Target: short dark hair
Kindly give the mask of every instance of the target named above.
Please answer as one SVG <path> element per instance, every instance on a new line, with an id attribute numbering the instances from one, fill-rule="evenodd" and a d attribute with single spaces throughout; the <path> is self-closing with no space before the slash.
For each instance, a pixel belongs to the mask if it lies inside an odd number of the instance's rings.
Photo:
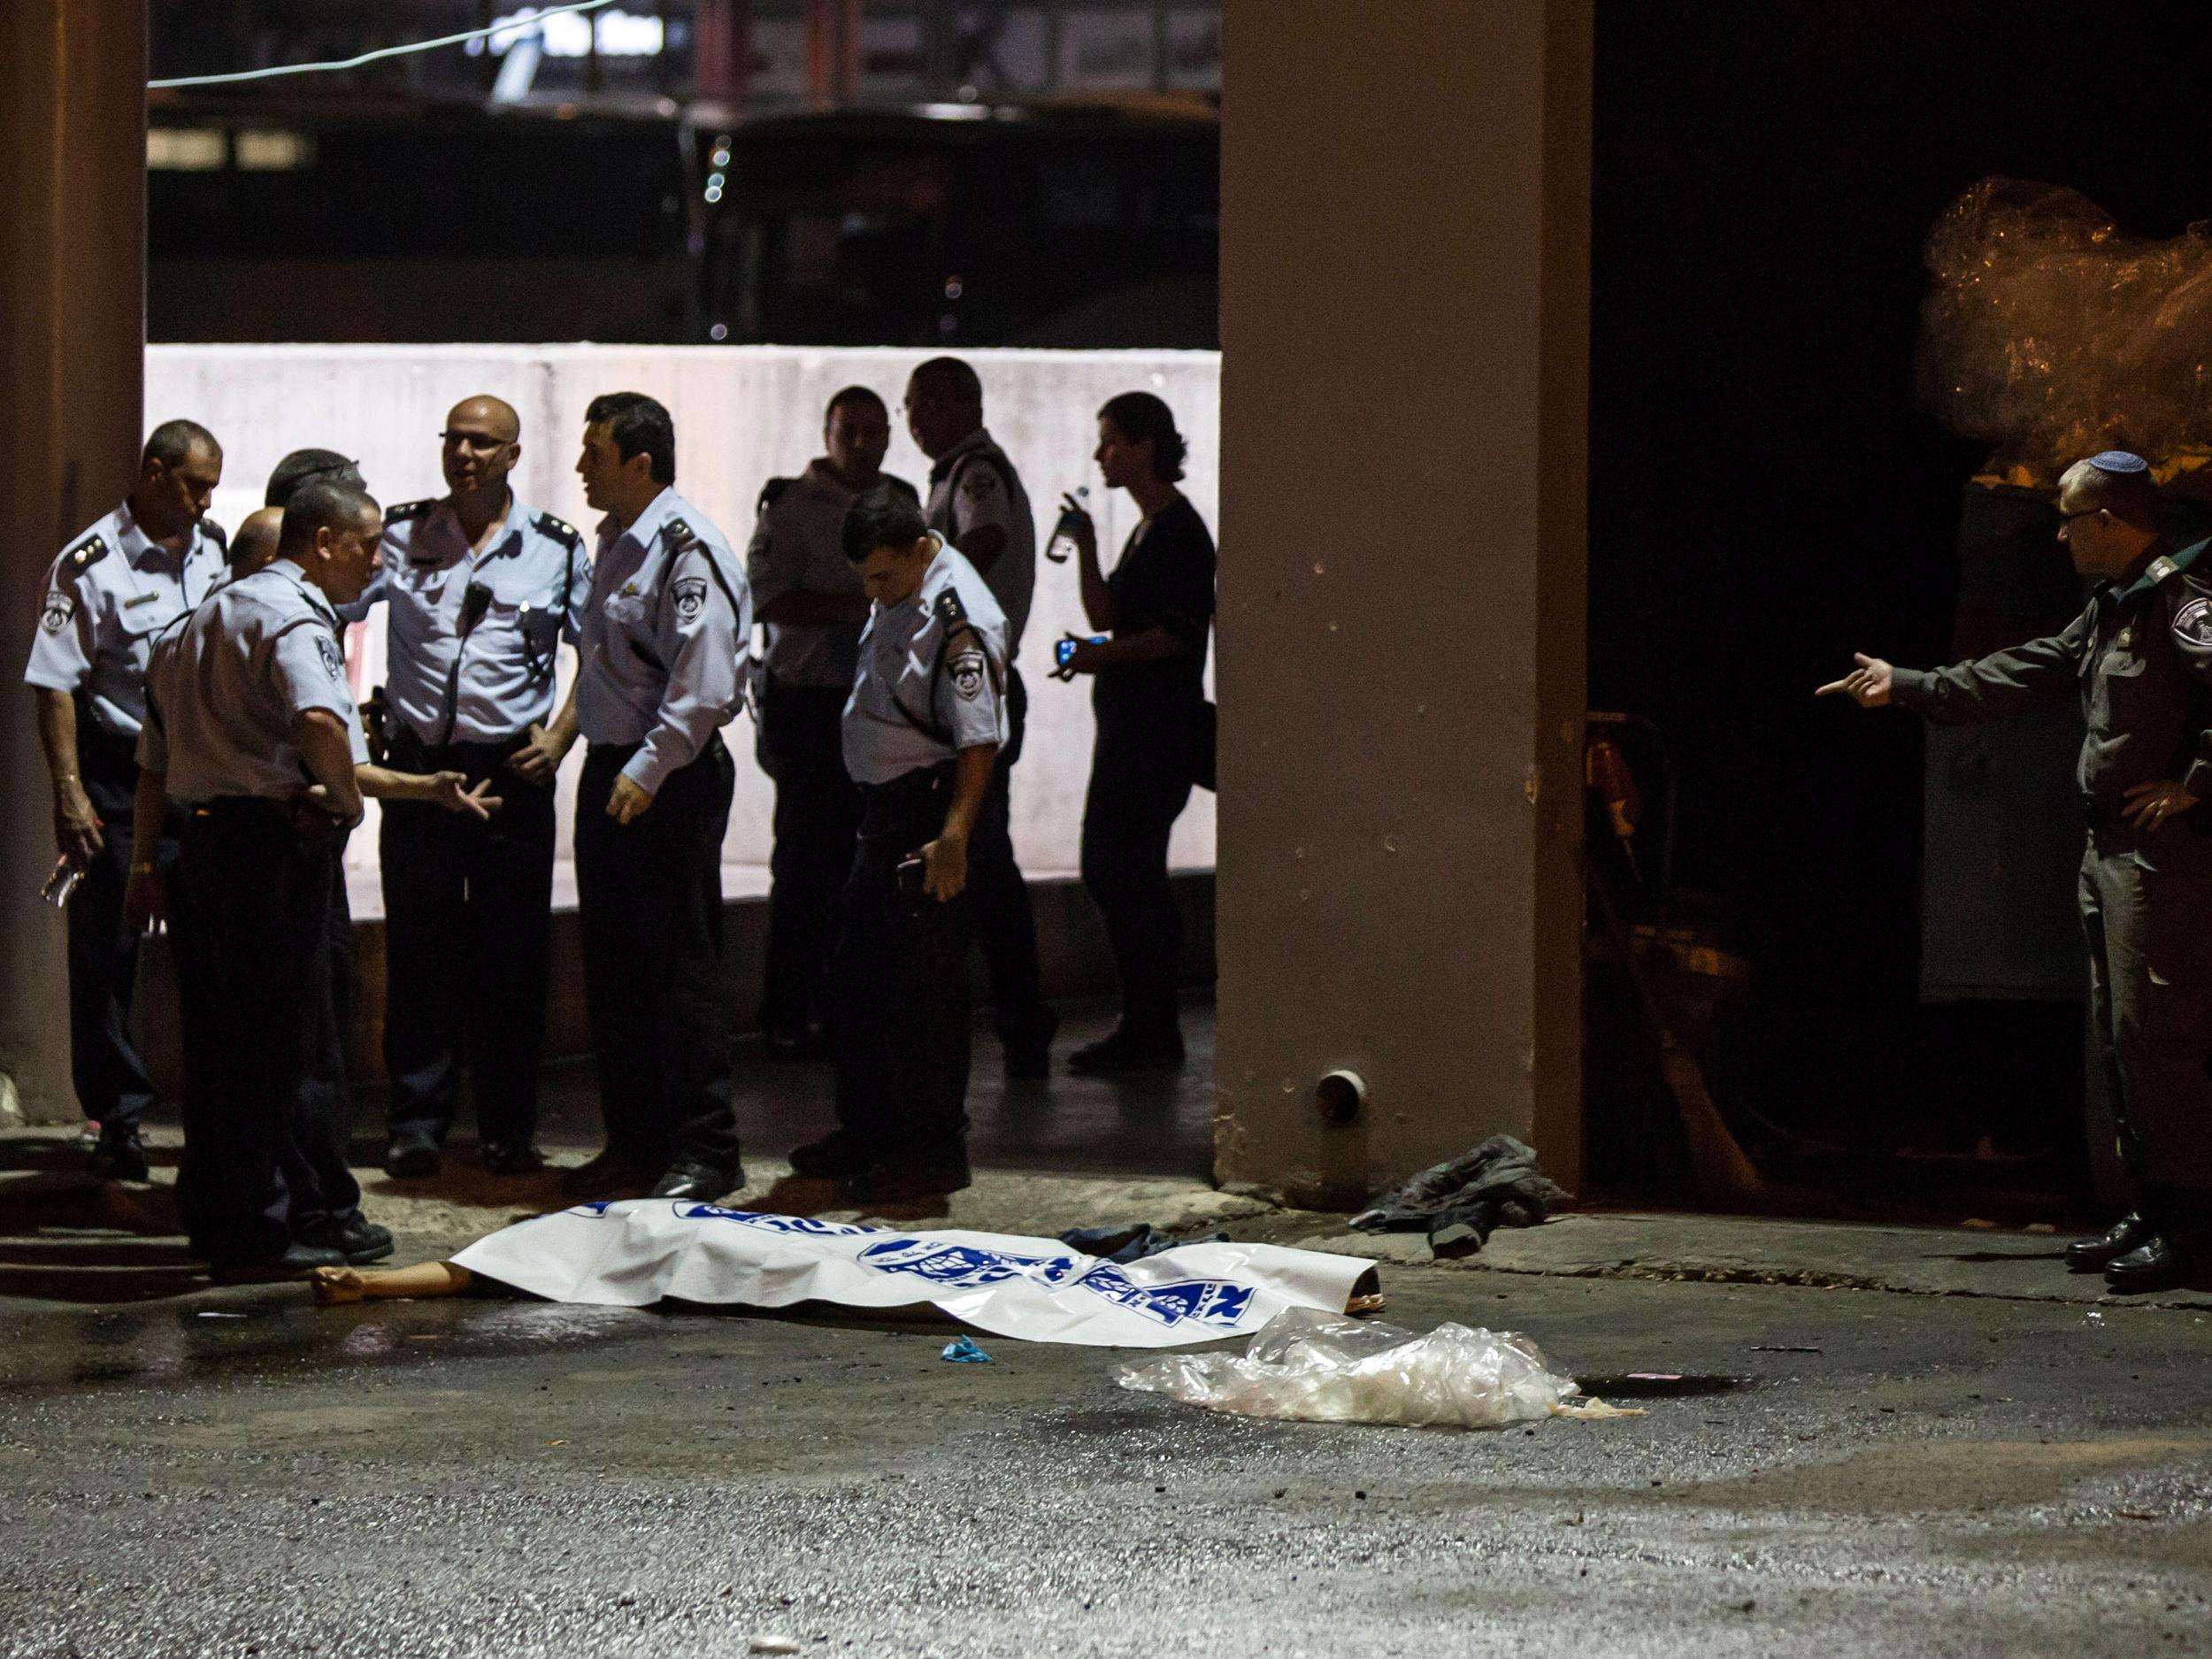
<path id="1" fill-rule="evenodd" d="M 625 461 L 641 452 L 649 456 L 651 480 L 663 485 L 672 485 L 676 476 L 673 421 L 668 411 L 659 402 L 645 395 L 633 392 L 615 392 L 595 396 L 586 411 L 587 426 L 604 423 L 619 457 Z"/>
<path id="2" fill-rule="evenodd" d="M 189 419 L 173 419 L 157 425 L 150 434 L 142 453 L 141 470 L 155 461 L 172 468 L 184 465 L 196 447 L 204 446 L 219 457 L 222 448 L 207 427 Z"/>
<path id="3" fill-rule="evenodd" d="M 1109 421 L 1133 444 L 1148 441 L 1152 443 L 1152 464 L 1156 477 L 1166 483 L 1181 480 L 1188 445 L 1178 430 L 1171 412 L 1165 402 L 1148 392 L 1133 391 L 1112 397 L 1099 411 L 1099 418 Z"/>
<path id="4" fill-rule="evenodd" d="M 825 421 L 826 426 L 840 408 L 850 404 L 870 404 L 888 421 L 888 409 L 884 399 L 869 387 L 855 384 L 841 388 L 830 398 L 825 409 Z"/>
<path id="5" fill-rule="evenodd" d="M 365 482 L 355 461 L 328 449 L 309 448 L 293 450 L 282 458 L 270 474 L 265 493 L 265 506 L 284 509 L 302 485 L 312 478 L 326 478 L 357 490 L 365 488 Z"/>
<path id="6" fill-rule="evenodd" d="M 380 511 L 378 503 L 364 489 L 324 474 L 303 480 L 284 506 L 278 542 L 279 557 L 291 557 L 311 546 L 319 530 L 338 527 L 364 511 Z"/>
<path id="7" fill-rule="evenodd" d="M 966 361 L 952 357 L 940 357 L 924 362 L 912 372 L 909 383 L 933 381 L 959 401 L 980 407 L 983 396 L 981 382 L 975 370 Z"/>
<path id="8" fill-rule="evenodd" d="M 929 526 L 913 494 L 887 480 L 861 494 L 850 505 L 843 520 L 841 541 L 845 556 L 852 564 L 861 564 L 880 549 L 906 549 L 929 534 Z"/>

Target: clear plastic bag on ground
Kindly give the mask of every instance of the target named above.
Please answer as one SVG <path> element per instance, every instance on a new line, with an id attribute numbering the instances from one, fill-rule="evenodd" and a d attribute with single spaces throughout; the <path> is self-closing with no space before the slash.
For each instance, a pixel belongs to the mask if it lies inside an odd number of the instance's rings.
<path id="1" fill-rule="evenodd" d="M 1294 1309 L 1281 1313 L 1253 1336 L 1245 1353 L 1184 1354 L 1124 1363 L 1113 1373 L 1118 1385 L 1238 1415 L 1305 1420 L 1486 1429 L 1555 1415 L 1580 1417 L 1623 1415 L 1598 1402 L 1578 1402 L 1576 1382 L 1553 1371 L 1540 1348 L 1525 1336 L 1448 1323 L 1424 1335 L 1386 1325 Z"/>

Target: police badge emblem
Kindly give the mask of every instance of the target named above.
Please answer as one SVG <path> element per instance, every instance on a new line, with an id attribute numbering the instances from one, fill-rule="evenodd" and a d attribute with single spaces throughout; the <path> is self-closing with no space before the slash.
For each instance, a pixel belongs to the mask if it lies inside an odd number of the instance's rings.
<path id="1" fill-rule="evenodd" d="M 973 701 L 980 695 L 985 678 L 986 662 L 982 652 L 970 648 L 951 659 L 949 668 L 956 695 L 964 701 Z"/>
<path id="2" fill-rule="evenodd" d="M 75 602 L 70 595 L 57 590 L 49 592 L 45 599 L 40 625 L 48 634 L 58 634 L 69 622 L 74 614 Z"/>
<path id="3" fill-rule="evenodd" d="M 2212 648 L 2212 598 L 2200 596 L 2192 599 L 2183 605 L 2176 614 L 2172 626 L 2175 636 L 2183 643 L 2203 648 Z"/>
<path id="4" fill-rule="evenodd" d="M 707 584 L 704 578 L 682 578 L 673 583 L 672 590 L 678 615 L 687 622 L 697 617 L 703 609 L 706 596 Z"/>
<path id="5" fill-rule="evenodd" d="M 342 657 L 335 641 L 328 634 L 317 634 L 317 649 L 322 664 L 334 681 L 342 681 L 344 677 Z"/>

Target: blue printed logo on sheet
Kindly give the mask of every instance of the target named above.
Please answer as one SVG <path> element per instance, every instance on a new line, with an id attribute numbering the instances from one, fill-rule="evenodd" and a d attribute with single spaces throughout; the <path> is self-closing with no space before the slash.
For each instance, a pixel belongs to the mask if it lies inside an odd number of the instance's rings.
<path id="1" fill-rule="evenodd" d="M 1111 1264 L 1101 1264 L 1079 1281 L 1079 1286 L 1170 1327 L 1189 1320 L 1220 1329 L 1233 1329 L 1242 1321 L 1255 1294 L 1252 1288 L 1225 1281 L 1194 1279 L 1153 1286 L 1139 1286 Z"/>
<path id="2" fill-rule="evenodd" d="M 1021 1277 L 1052 1286 L 1068 1279 L 1079 1264 L 1070 1256 L 1023 1256 L 926 1240 L 894 1238 L 864 1249 L 857 1259 L 864 1264 L 881 1271 L 911 1275 L 949 1288 L 979 1287 Z"/>
<path id="3" fill-rule="evenodd" d="M 877 1231 L 868 1227 L 826 1222 L 815 1218 L 734 1210 L 705 1202 L 681 1206 L 677 1212 L 681 1218 L 728 1220 L 757 1229 L 780 1233 L 818 1236 L 848 1236 Z"/>

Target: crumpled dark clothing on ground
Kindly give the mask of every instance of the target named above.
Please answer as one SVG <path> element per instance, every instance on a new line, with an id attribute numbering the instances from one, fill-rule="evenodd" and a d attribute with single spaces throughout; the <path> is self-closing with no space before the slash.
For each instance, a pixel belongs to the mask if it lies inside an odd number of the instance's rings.
<path id="1" fill-rule="evenodd" d="M 1084 1253 L 1118 1264 L 1127 1264 L 1186 1244 L 1230 1242 L 1230 1235 L 1224 1231 L 1197 1238 L 1174 1238 L 1156 1232 L 1149 1224 L 1130 1226 L 1071 1229 L 1058 1235 L 1059 1241 Z"/>
<path id="2" fill-rule="evenodd" d="M 1422 1171 L 1373 1198 L 1368 1209 L 1352 1217 L 1348 1225 L 1361 1231 L 1427 1231 L 1433 1253 L 1440 1256 L 1465 1255 L 1479 1249 L 1497 1225 L 1530 1226 L 1542 1224 L 1555 1206 L 1572 1197 L 1541 1171 L 1535 1150 L 1509 1135 L 1491 1136 L 1469 1152 Z"/>

